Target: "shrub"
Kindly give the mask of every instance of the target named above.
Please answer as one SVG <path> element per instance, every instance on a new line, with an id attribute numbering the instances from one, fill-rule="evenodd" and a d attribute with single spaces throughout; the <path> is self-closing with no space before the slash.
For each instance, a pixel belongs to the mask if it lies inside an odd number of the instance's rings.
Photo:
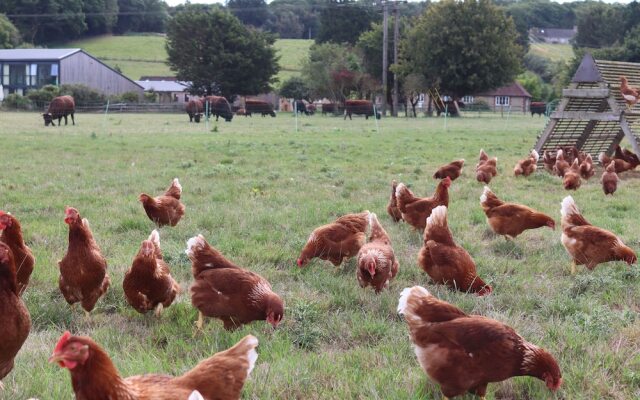
<path id="1" fill-rule="evenodd" d="M 5 97 L 2 103 L 2 107 L 7 109 L 16 110 L 20 109 L 24 110 L 31 109 L 31 102 L 28 98 L 18 94 L 14 93 Z"/>
<path id="2" fill-rule="evenodd" d="M 45 104 L 49 102 L 55 97 L 59 96 L 60 90 L 57 86 L 53 85 L 47 85 L 38 90 L 33 90 L 29 91 L 27 95 L 28 99 L 32 102 L 35 107 L 40 108 L 44 107 Z"/>
<path id="3" fill-rule="evenodd" d="M 81 105 L 87 104 L 104 103 L 106 99 L 105 95 L 85 85 L 79 84 L 66 84 L 60 86 L 60 95 L 70 95 L 75 99 L 76 106 Z"/>
<path id="4" fill-rule="evenodd" d="M 126 92 L 120 95 L 120 99 L 124 102 L 129 103 L 138 103 L 140 100 L 138 93 L 134 92 L 130 91 L 132 92 Z"/>

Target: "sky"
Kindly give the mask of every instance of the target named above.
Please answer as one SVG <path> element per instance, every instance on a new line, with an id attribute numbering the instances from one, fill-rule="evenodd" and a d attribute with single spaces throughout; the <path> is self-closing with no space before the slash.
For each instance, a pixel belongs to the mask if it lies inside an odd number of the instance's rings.
<path id="1" fill-rule="evenodd" d="M 195 4 L 196 3 L 210 4 L 215 3 L 224 3 L 224 0 L 191 0 L 191 3 Z M 176 5 L 185 3 L 185 0 L 165 0 L 168 5 L 172 6 L 176 6 Z M 621 3 L 626 4 L 631 2 L 634 0 L 604 0 L 604 2 L 609 3 Z M 576 0 L 554 0 L 559 3 L 571 2 Z M 267 4 L 271 1 L 267 0 Z M 417 1 L 415 0 L 408 0 L 411 1 Z"/>

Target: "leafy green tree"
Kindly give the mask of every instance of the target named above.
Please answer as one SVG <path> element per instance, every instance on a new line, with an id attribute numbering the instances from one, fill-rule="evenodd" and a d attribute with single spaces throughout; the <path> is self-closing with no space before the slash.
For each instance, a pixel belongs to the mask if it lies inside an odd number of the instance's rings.
<path id="1" fill-rule="evenodd" d="M 308 100 L 310 96 L 310 91 L 303 78 L 295 76 L 284 81 L 279 91 L 280 96 L 287 98 L 292 98 L 298 100 L 304 99 Z"/>
<path id="2" fill-rule="evenodd" d="M 279 70 L 278 59 L 273 45 L 275 38 L 270 34 L 247 28 L 232 13 L 214 8 L 204 13 L 200 7 L 187 6 L 170 20 L 167 26 L 167 37 L 166 48 L 169 56 L 168 63 L 177 74 L 177 79 L 192 82 L 192 91 L 197 94 L 220 94 L 231 99 L 236 95 L 247 95 L 268 92 L 276 80 L 275 76 Z"/>
<path id="3" fill-rule="evenodd" d="M 608 47 L 621 43 L 625 32 L 625 8 L 619 5 L 612 5 L 594 2 L 588 4 L 577 11 L 577 22 L 578 32 L 575 38 L 576 44 L 581 47 L 596 48 Z"/>
<path id="4" fill-rule="evenodd" d="M 337 101 L 342 101 L 348 97 L 351 91 L 355 89 L 355 74 L 360 71 L 360 61 L 355 53 L 348 46 L 334 43 L 313 44 L 309 51 L 309 58 L 303 63 L 302 70 L 302 76 L 310 90 L 312 95 L 319 98 L 325 97 Z"/>
<path id="5" fill-rule="evenodd" d="M 166 22 L 168 18 L 167 6 L 165 2 L 161 0 L 118 0 L 119 14 L 115 30 L 117 33 L 136 32 L 164 32 Z"/>
<path id="6" fill-rule="evenodd" d="M 320 14 L 320 29 L 315 43 L 324 43 L 326 42 L 355 44 L 361 34 L 369 29 L 372 23 L 377 19 L 377 15 L 371 7 L 363 6 L 352 0 L 327 0 Z"/>
<path id="7" fill-rule="evenodd" d="M 83 0 L 83 11 L 86 16 L 87 30 L 87 34 L 92 35 L 97 35 L 107 33 L 111 33 L 116 25 L 118 18 L 118 13 L 119 9 L 117 0 Z"/>
<path id="8" fill-rule="evenodd" d="M 283 38 L 291 37 L 288 29 L 282 24 L 287 20 L 294 17 L 283 15 L 291 12 L 295 17 L 296 22 L 294 22 L 295 30 L 300 23 L 301 29 L 301 35 L 295 38 L 303 38 L 308 39 L 315 38 L 318 32 L 319 26 L 319 11 L 326 0 L 273 0 L 268 5 L 271 12 L 275 17 L 275 21 L 270 21 L 269 26 L 264 28 L 278 34 Z"/>
<path id="9" fill-rule="evenodd" d="M 47 43 L 59 41 L 67 41 L 78 37 L 86 31 L 85 16 L 82 7 L 82 0 L 1 0 L 0 5 L 0 11 L 12 16 L 13 23 L 17 27 L 25 41 L 35 44 Z"/>
<path id="10" fill-rule="evenodd" d="M 420 94 L 424 93 L 428 90 L 430 85 L 427 81 L 423 76 L 419 74 L 414 73 L 403 77 L 402 84 L 402 91 L 404 96 L 406 100 L 405 105 L 410 105 L 412 110 L 413 117 L 417 117 L 416 109 L 419 99 Z"/>
<path id="11" fill-rule="evenodd" d="M 227 4 L 228 9 L 244 24 L 256 27 L 261 27 L 271 18 L 271 13 L 265 1 L 263 0 L 229 0 Z"/>
<path id="12" fill-rule="evenodd" d="M 0 48 L 5 49 L 9 49 L 17 47 L 21 42 L 21 38 L 20 33 L 18 30 L 4 14 L 0 14 Z"/>
<path id="13" fill-rule="evenodd" d="M 522 57 L 522 48 L 516 44 L 517 33 L 513 21 L 505 16 L 503 10 L 492 4 L 490 0 L 467 0 L 461 1 L 445 0 L 429 7 L 410 30 L 403 46 L 403 64 L 400 68 L 405 74 L 418 73 L 439 85 L 442 93 L 457 97 L 495 88 L 512 81 L 519 71 Z"/>
<path id="14" fill-rule="evenodd" d="M 300 39 L 302 36 L 304 28 L 298 16 L 293 11 L 286 9 L 276 9 L 268 22 L 263 27 L 270 32 L 277 33 L 280 38 Z"/>

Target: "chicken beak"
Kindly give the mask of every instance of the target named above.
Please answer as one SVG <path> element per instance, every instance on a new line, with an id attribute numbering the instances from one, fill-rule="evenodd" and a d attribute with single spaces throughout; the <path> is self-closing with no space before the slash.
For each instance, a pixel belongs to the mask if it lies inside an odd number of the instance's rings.
<path id="1" fill-rule="evenodd" d="M 63 362 L 64 358 L 62 354 L 58 353 L 54 353 L 48 360 L 49 363 L 56 363 L 60 365 L 62 367 L 64 367 L 64 363 Z"/>

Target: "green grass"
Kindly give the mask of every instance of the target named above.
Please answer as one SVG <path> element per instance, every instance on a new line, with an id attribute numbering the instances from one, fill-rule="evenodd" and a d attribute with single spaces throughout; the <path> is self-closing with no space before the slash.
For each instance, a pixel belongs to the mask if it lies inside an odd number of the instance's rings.
<path id="1" fill-rule="evenodd" d="M 161 35 L 137 35 L 115 36 L 106 35 L 64 43 L 63 47 L 76 47 L 81 48 L 112 67 L 119 67 L 125 76 L 137 81 L 143 75 L 170 76 L 176 75 L 166 63 L 167 55 L 165 47 L 165 37 Z M 309 47 L 314 42 L 310 40 L 282 39 L 276 41 L 275 45 L 280 59 L 281 70 L 278 76 L 280 83 L 294 75 L 299 75 L 302 61 L 307 57 Z"/>
<path id="2" fill-rule="evenodd" d="M 186 115 L 117 115 L 77 114 L 77 126 L 45 127 L 36 113 L 1 113 L 0 118 L 0 180 L 1 206 L 21 220 L 26 238 L 38 260 L 25 298 L 33 323 L 31 334 L 16 360 L 15 369 L 4 379 L 3 399 L 72 399 L 69 372 L 46 362 L 63 330 L 94 337 L 107 351 L 124 376 L 150 372 L 183 373 L 205 357 L 226 348 L 250 332 L 260 339 L 258 363 L 243 392 L 246 399 L 442 399 L 438 387 L 428 380 L 414 357 L 405 323 L 394 312 L 401 288 L 419 284 L 468 312 L 491 316 L 512 326 L 527 339 L 546 348 L 558 358 L 565 382 L 556 396 L 534 378 L 518 378 L 490 385 L 487 399 L 637 399 L 640 385 L 640 271 L 620 263 L 603 264 L 590 273 L 581 267 L 576 277 L 569 274 L 569 259 L 560 242 L 560 230 L 542 229 L 526 232 L 512 244 L 490 234 L 478 201 L 482 188 L 472 173 L 480 147 L 499 158 L 499 173 L 490 186 L 504 200 L 526 203 L 559 219 L 560 202 L 566 194 L 558 179 L 541 172 L 527 179 L 514 179 L 511 167 L 529 151 L 545 120 L 520 116 L 450 119 L 444 132 L 442 119 L 402 119 L 381 121 L 379 134 L 372 120 L 314 116 L 300 119 L 298 134 L 290 115 L 281 114 L 276 118 L 236 118 L 230 123 L 219 122 L 216 134 L 202 124 L 188 124 Z M 467 160 L 467 166 L 451 188 L 449 222 L 455 238 L 475 259 L 481 277 L 494 286 L 494 295 L 480 298 L 432 285 L 415 264 L 422 239 L 406 225 L 392 223 L 385 210 L 392 178 L 407 183 L 420 195 L 431 194 L 436 183 L 431 176 L 438 165 L 462 157 Z M 191 305 L 187 289 L 192 281 L 189 263 L 184 253 L 186 239 L 200 233 L 232 260 L 265 276 L 286 302 L 286 316 L 277 331 L 260 321 L 232 333 L 224 331 L 220 322 L 208 319 L 204 335 L 194 336 L 195 309 Z M 400 274 L 380 296 L 358 287 L 353 259 L 338 269 L 317 259 L 300 271 L 294 263 L 311 230 L 345 213 L 374 210 L 391 236 L 400 264 Z M 173 274 L 185 290 L 159 320 L 138 314 L 125 303 L 121 282 L 139 246 L 153 228 L 136 199 L 140 192 L 160 193 L 176 175 L 182 182 L 187 215 L 175 228 L 162 228 L 160 242 Z M 57 288 L 57 261 L 66 252 L 67 230 L 63 220 L 66 205 L 76 206 L 90 222 L 95 236 L 108 261 L 113 286 L 99 302 L 90 322 L 66 304 Z M 637 197 L 640 180 L 626 177 L 614 197 L 605 198 L 595 177 L 572 196 L 591 223 L 613 230 L 637 251 L 639 233 Z"/>
<path id="3" fill-rule="evenodd" d="M 572 59 L 574 55 L 573 50 L 571 45 L 567 44 L 559 44 L 537 43 L 531 43 L 529 52 L 534 54 L 548 59 L 553 62 L 559 62 L 568 63 Z"/>
<path id="4" fill-rule="evenodd" d="M 142 75 L 170 76 L 175 75 L 166 63 L 167 55 L 165 48 L 165 37 L 161 35 L 137 35 L 115 36 L 105 35 L 66 43 L 65 47 L 79 47 L 112 67 L 119 67 L 125 76 L 138 81 Z"/>
<path id="5" fill-rule="evenodd" d="M 291 39 L 281 39 L 276 41 L 275 46 L 280 57 L 280 62 L 281 70 L 278 75 L 280 82 L 281 83 L 292 76 L 300 75 L 301 71 L 302 62 L 308 58 L 308 53 L 309 49 L 314 42 L 313 40 Z"/>

